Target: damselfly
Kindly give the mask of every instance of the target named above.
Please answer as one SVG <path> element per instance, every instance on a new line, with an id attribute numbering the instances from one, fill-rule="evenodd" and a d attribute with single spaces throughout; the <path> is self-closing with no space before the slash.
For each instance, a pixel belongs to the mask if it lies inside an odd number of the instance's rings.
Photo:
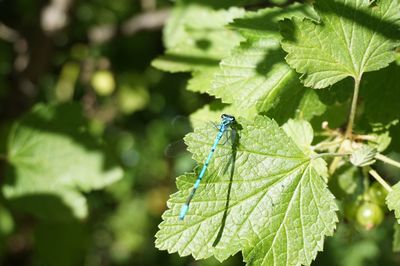
<path id="1" fill-rule="evenodd" d="M 208 166 L 215 151 L 222 137 L 227 131 L 235 122 L 235 118 L 233 116 L 225 114 L 222 114 L 221 117 L 222 121 L 218 127 L 219 130 L 210 151 L 204 164 L 198 176 L 191 192 L 186 202 L 182 207 L 179 216 L 179 220 L 183 220 L 187 213 L 189 208 L 189 205 L 194 196 L 195 193 L 201 181 L 204 176 Z"/>

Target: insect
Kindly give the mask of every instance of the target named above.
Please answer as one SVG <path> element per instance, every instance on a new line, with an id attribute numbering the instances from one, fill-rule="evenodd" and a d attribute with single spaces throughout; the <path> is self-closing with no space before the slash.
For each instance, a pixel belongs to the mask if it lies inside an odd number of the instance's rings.
<path id="1" fill-rule="evenodd" d="M 218 127 L 219 130 L 210 151 L 204 164 L 198 176 L 191 192 L 189 196 L 186 201 L 182 207 L 179 216 L 179 220 L 183 220 L 187 213 L 189 208 L 189 205 L 194 196 L 195 193 L 205 173 L 217 146 L 225 132 L 235 123 L 235 117 L 227 114 L 222 114 L 221 117 L 222 120 Z"/>

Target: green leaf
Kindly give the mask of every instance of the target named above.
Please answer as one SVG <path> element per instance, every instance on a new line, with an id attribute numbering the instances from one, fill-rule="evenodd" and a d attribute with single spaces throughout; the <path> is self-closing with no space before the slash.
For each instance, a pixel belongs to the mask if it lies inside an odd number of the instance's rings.
<path id="1" fill-rule="evenodd" d="M 199 70 L 192 72 L 192 77 L 188 82 L 187 87 L 186 89 L 190 91 L 196 92 L 205 93 L 209 90 L 212 85 L 212 83 L 213 77 L 218 70 L 219 70 L 218 66 L 214 66 L 216 67 L 212 67 L 205 69 Z"/>
<path id="2" fill-rule="evenodd" d="M 233 22 L 229 24 L 229 27 L 241 33 L 246 39 L 250 39 L 256 40 L 262 38 L 266 38 L 269 36 L 274 36 L 280 38 L 278 22 L 286 18 L 295 17 L 303 18 L 307 17 L 313 20 L 319 20 L 318 14 L 314 10 L 310 5 L 304 4 L 295 3 L 284 8 L 277 8 L 279 7 L 261 9 L 255 12 L 246 12 L 246 15 L 242 18 L 236 18 Z"/>
<path id="3" fill-rule="evenodd" d="M 206 91 L 210 94 L 222 99 L 223 102 L 229 103 L 233 103 L 240 108 L 248 108 L 254 105 L 258 112 L 264 112 L 269 110 L 275 103 L 275 101 L 283 90 L 294 90 L 296 86 L 303 87 L 298 80 L 297 74 L 283 61 L 284 54 L 280 47 L 279 39 L 270 38 L 243 43 L 237 48 L 235 48 L 230 56 L 222 60 L 220 64 L 221 70 L 216 73 L 211 87 Z"/>
<path id="4" fill-rule="evenodd" d="M 359 171 L 360 168 L 355 167 L 350 164 L 345 164 L 339 168 L 335 172 L 329 179 L 328 185 L 330 189 L 337 198 L 342 199 L 349 197 L 349 200 L 353 202 L 359 193 L 358 193 L 357 189 L 362 189 L 362 184 Z"/>
<path id="5" fill-rule="evenodd" d="M 377 154 L 377 149 L 374 148 L 367 145 L 362 145 L 362 146 L 353 151 L 350 157 L 350 161 L 354 166 L 363 167 L 370 165 L 375 163 L 376 160 L 375 157 Z"/>
<path id="6" fill-rule="evenodd" d="M 7 161 L 9 164 L 6 182 L 3 188 L 4 195 L 20 208 L 32 212 L 40 217 L 48 219 L 65 219 L 71 217 L 83 218 L 87 216 L 87 204 L 82 192 L 88 192 L 95 189 L 100 189 L 122 178 L 122 169 L 115 165 L 115 161 L 108 155 L 106 149 L 85 132 L 85 122 L 82 117 L 79 105 L 71 104 L 66 105 L 52 106 L 39 105 L 15 123 L 8 137 Z"/>
<path id="7" fill-rule="evenodd" d="M 279 102 L 267 112 L 267 115 L 274 118 L 279 124 L 286 122 L 289 118 L 293 118 L 297 119 L 310 121 L 312 119 L 316 116 L 320 116 L 326 112 L 327 108 L 326 104 L 321 101 L 315 90 L 308 88 L 299 86 L 291 89 L 285 89 L 281 94 L 279 98 Z"/>
<path id="8" fill-rule="evenodd" d="M 308 19 L 295 18 L 283 21 L 281 31 L 283 36 L 282 47 L 288 53 L 286 60 L 292 68 L 301 74 L 305 85 L 315 88 L 323 88 L 333 84 L 349 76 L 359 81 L 364 72 L 374 71 L 385 67 L 395 59 L 395 49 L 399 44 L 399 30 L 400 8 L 398 0 L 382 0 L 371 3 L 367 0 L 354 0 L 350 1 L 340 0 L 317 0 L 314 5 L 322 20 L 318 23 Z"/>
<path id="9" fill-rule="evenodd" d="M 197 259 L 214 256 L 221 261 L 242 249 L 245 261 L 250 265 L 289 265 L 310 264 L 319 250 L 323 249 L 324 235 L 332 235 L 337 219 L 335 212 L 337 208 L 333 196 L 329 191 L 324 180 L 313 167 L 309 156 L 305 155 L 298 147 L 274 121 L 265 117 L 257 116 L 253 123 L 238 117 L 239 128 L 239 143 L 233 151 L 230 145 L 219 145 L 203 180 L 194 197 L 185 220 L 179 221 L 178 216 L 181 206 L 186 200 L 196 178 L 196 173 L 180 176 L 177 181 L 178 192 L 172 195 L 167 204 L 169 208 L 163 215 L 163 221 L 157 234 L 156 246 L 160 249 L 178 253 L 182 256 L 191 255 Z M 215 136 L 215 129 L 207 127 L 197 129 L 185 139 L 196 161 L 200 163 L 206 158 Z"/>
<path id="10" fill-rule="evenodd" d="M 111 244 L 111 254 L 114 259 L 118 261 L 127 261 L 132 254 L 139 250 L 146 242 L 146 237 L 143 233 L 149 231 L 149 222 L 148 209 L 142 207 L 146 206 L 146 202 L 139 198 L 130 198 L 124 200 L 108 220 L 108 226 L 113 235 L 113 240 Z"/>
<path id="11" fill-rule="evenodd" d="M 311 151 L 310 146 L 312 142 L 313 138 L 313 128 L 308 122 L 299 120 L 294 120 L 290 119 L 287 123 L 285 123 L 282 127 L 285 132 L 297 145 L 303 152 L 307 155 L 311 154 Z"/>
<path id="12" fill-rule="evenodd" d="M 280 46 L 280 41 L 281 37 L 279 33 L 278 21 L 289 17 L 296 16 L 303 17 L 307 15 L 307 6 L 298 4 L 290 6 L 286 9 L 274 8 L 267 8 L 257 12 L 248 12 L 244 18 L 236 19 L 229 27 L 240 32 L 247 40 L 234 49 L 230 55 L 222 60 L 220 64 L 220 70 L 214 76 L 212 87 L 205 90 L 210 94 L 222 99 L 223 102 L 235 104 L 239 108 L 248 108 L 254 106 L 259 113 L 265 112 L 277 105 L 281 95 L 286 91 L 292 92 L 304 88 L 302 84 L 299 82 L 297 74 L 288 66 L 284 59 L 284 53 Z"/>
<path id="13" fill-rule="evenodd" d="M 165 55 L 158 58 L 152 62 L 153 66 L 162 70 L 172 72 L 183 72 L 199 70 L 216 67 L 221 59 L 228 54 L 233 47 L 240 42 L 241 38 L 238 34 L 225 28 L 225 26 L 235 18 L 243 15 L 244 11 L 238 8 L 231 8 L 228 10 L 214 10 L 208 7 L 195 5 L 184 6 L 178 5 L 173 12 L 164 32 L 164 42 L 167 48 Z"/>
<path id="14" fill-rule="evenodd" d="M 319 98 L 315 91 L 306 88 L 304 93 L 300 99 L 299 106 L 298 104 L 298 109 L 296 109 L 296 118 L 306 120 L 311 120 L 314 116 L 318 116 L 323 114 L 326 110 L 326 106 Z"/>
<path id="15" fill-rule="evenodd" d="M 296 120 L 290 119 L 281 127 L 285 132 L 294 142 L 303 153 L 308 156 L 312 156 L 316 155 L 311 146 L 313 139 L 314 132 L 312 127 L 310 123 L 304 120 Z M 312 166 L 316 171 L 317 173 L 327 181 L 328 174 L 328 170 L 325 161 L 321 158 L 316 158 L 311 161 Z"/>
<path id="16" fill-rule="evenodd" d="M 1 216 L 0 223 L 0 248 L 1 246 L 3 237 L 8 235 L 12 233 L 15 227 L 13 218 L 11 214 L 8 209 L 7 209 L 2 205 L 0 205 L 0 218 Z M 0 250 L 1 252 L 1 248 Z"/>
<path id="17" fill-rule="evenodd" d="M 370 125 L 372 129 L 372 133 L 368 134 L 373 138 L 370 140 L 368 140 L 367 145 L 375 149 L 379 152 L 381 153 L 387 149 L 391 143 L 392 139 L 390 135 L 390 129 L 395 126 L 398 122 L 397 120 L 392 121 L 394 122 L 384 125 L 378 123 Z"/>
<path id="18" fill-rule="evenodd" d="M 400 222 L 400 182 L 393 186 L 392 187 L 393 190 L 389 192 L 386 198 L 386 203 L 388 207 L 388 209 L 394 211 L 395 216 L 398 221 L 399 224 Z"/>

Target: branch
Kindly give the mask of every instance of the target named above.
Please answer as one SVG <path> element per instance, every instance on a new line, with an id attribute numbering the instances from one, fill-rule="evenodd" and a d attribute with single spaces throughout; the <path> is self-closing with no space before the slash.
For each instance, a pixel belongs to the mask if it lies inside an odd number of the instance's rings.
<path id="1" fill-rule="evenodd" d="M 378 153 L 375 157 L 377 159 L 385 163 L 389 164 L 398 168 L 400 168 L 400 162 L 398 162 L 388 157 Z"/>
<path id="2" fill-rule="evenodd" d="M 154 30 L 162 28 L 166 21 L 170 13 L 170 9 L 159 9 L 161 10 L 147 12 L 134 16 L 121 24 L 120 30 L 116 25 L 112 24 L 108 24 L 94 27 L 89 30 L 89 39 L 96 43 L 103 43 L 109 41 L 119 32 L 126 36 L 133 35 L 138 32 L 144 30 Z"/>
<path id="3" fill-rule="evenodd" d="M 392 191 L 392 187 L 387 183 L 386 182 L 375 170 L 371 169 L 370 171 L 369 169 L 369 173 L 384 187 L 388 192 Z"/>

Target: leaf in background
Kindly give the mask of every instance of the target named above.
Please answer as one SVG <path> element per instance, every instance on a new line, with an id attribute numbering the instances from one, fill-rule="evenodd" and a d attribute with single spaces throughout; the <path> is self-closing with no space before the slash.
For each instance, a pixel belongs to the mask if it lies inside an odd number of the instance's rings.
<path id="1" fill-rule="evenodd" d="M 240 35 L 224 27 L 235 18 L 244 15 L 244 10 L 237 8 L 231 8 L 228 10 L 214 10 L 208 7 L 195 5 L 182 6 L 178 5 L 173 12 L 164 32 L 164 42 L 167 48 L 166 54 L 152 61 L 153 66 L 162 70 L 170 72 L 185 72 L 213 68 L 217 68 L 220 60 L 229 53 L 229 52 L 241 39 Z"/>
<path id="2" fill-rule="evenodd" d="M 311 144 L 313 140 L 314 132 L 312 127 L 310 123 L 304 120 L 296 120 L 290 119 L 281 127 L 285 132 L 294 142 L 301 151 L 307 156 L 313 156 L 317 154 L 312 150 Z M 322 177 L 327 181 L 328 173 L 326 162 L 321 158 L 316 158 L 311 160 L 311 164 L 318 174 Z"/>
<path id="3" fill-rule="evenodd" d="M 13 232 L 15 226 L 14 224 L 14 220 L 9 210 L 2 205 L 0 205 L 0 218 L 1 216 L 0 223 L 0 241 L 3 240 L 3 237 Z"/>
<path id="4" fill-rule="evenodd" d="M 8 143 L 7 160 L 9 164 L 6 182 L 3 187 L 3 192 L 6 198 L 12 200 L 15 205 L 42 218 L 51 219 L 67 219 L 72 217 L 83 218 L 87 216 L 87 205 L 86 200 L 82 193 L 96 189 L 100 189 L 122 178 L 122 169 L 117 166 L 105 148 L 85 132 L 85 122 L 82 116 L 82 111 L 79 105 L 71 104 L 52 106 L 38 105 L 30 112 L 17 121 L 14 125 L 8 137 Z"/>
<path id="5" fill-rule="evenodd" d="M 389 210 L 394 211 L 395 216 L 399 224 L 400 222 L 400 183 L 395 184 L 397 185 L 392 186 L 392 188 L 393 190 L 389 192 L 386 198 L 386 203 L 388 207 Z"/>
<path id="6" fill-rule="evenodd" d="M 349 76 L 359 81 L 364 72 L 374 71 L 385 67 L 396 59 L 394 50 L 399 44 L 399 31 L 400 7 L 397 0 L 382 0 L 371 3 L 367 0 L 355 0 L 351 1 L 337 0 L 317 0 L 314 5 L 321 18 L 320 23 L 307 19 L 294 18 L 290 20 L 286 20 L 281 23 L 281 32 L 283 36 L 282 47 L 288 53 L 286 60 L 292 68 L 301 73 L 305 85 L 314 88 L 323 88 L 333 84 Z"/>
<path id="7" fill-rule="evenodd" d="M 218 66 L 217 66 L 209 68 L 200 70 L 199 70 L 192 72 L 192 77 L 188 82 L 187 86 L 187 90 L 195 92 L 204 93 L 206 93 L 212 85 L 212 83 L 213 77 L 218 70 Z"/>
<path id="8" fill-rule="evenodd" d="M 244 18 L 235 19 L 229 26 L 232 29 L 236 30 L 242 34 L 247 40 L 234 49 L 230 55 L 222 60 L 220 64 L 220 70 L 214 75 L 214 79 L 210 88 L 205 90 L 210 94 L 222 99 L 226 103 L 232 103 L 241 108 L 247 108 L 255 106 L 256 110 L 260 113 L 265 112 L 277 105 L 283 93 L 286 92 L 290 93 L 301 90 L 301 93 L 304 94 L 303 86 L 299 81 L 297 74 L 288 66 L 284 59 L 285 54 L 280 45 L 280 41 L 281 37 L 279 33 L 278 21 L 288 17 L 298 16 L 303 18 L 313 11 L 308 5 L 294 4 L 285 9 L 277 8 L 269 8 L 263 9 L 257 12 L 248 12 Z"/>
<path id="9" fill-rule="evenodd" d="M 329 265 L 352 266 L 381 265 L 391 265 L 391 263 L 383 263 L 386 262 L 378 259 L 383 257 L 386 258 L 384 252 L 388 249 L 383 245 L 388 242 L 382 240 L 386 238 L 386 231 L 382 226 L 373 230 L 365 232 L 356 232 L 354 226 L 348 223 L 340 223 L 333 237 L 327 239 L 325 251 L 321 254 L 316 261 L 315 265 L 324 266 Z"/>
<path id="10" fill-rule="evenodd" d="M 355 166 L 360 167 L 364 167 L 375 163 L 376 161 L 375 157 L 377 154 L 377 149 L 369 146 L 367 145 L 362 145 L 362 146 L 358 148 L 353 151 L 350 157 L 350 162 Z"/>
<path id="11" fill-rule="evenodd" d="M 311 154 L 310 144 L 311 145 L 313 138 L 313 128 L 308 122 L 299 120 L 295 120 L 289 119 L 282 127 L 282 128 L 285 132 L 297 145 L 303 152 L 306 156 Z"/>
<path id="12" fill-rule="evenodd" d="M 280 124 L 282 124 L 290 118 L 292 118 L 309 121 L 316 117 L 323 115 L 329 107 L 324 103 L 323 103 L 314 89 L 299 86 L 291 89 L 284 89 L 277 100 L 277 104 L 269 110 L 268 109 L 267 115 L 275 120 Z"/>
<path id="13" fill-rule="evenodd" d="M 398 223 L 394 223 L 394 232 L 393 243 L 393 247 L 392 247 L 394 252 L 399 252 L 400 250 L 400 225 Z"/>
<path id="14" fill-rule="evenodd" d="M 0 258 L 4 257 L 3 256 L 3 252 L 6 250 L 7 244 L 7 237 L 14 231 L 15 225 L 14 220 L 12 215 L 7 208 L 5 208 L 1 203 L 0 206 Z"/>
<path id="15" fill-rule="evenodd" d="M 108 226 L 113 235 L 113 240 L 111 243 L 111 255 L 115 260 L 120 262 L 127 261 L 131 255 L 146 243 L 146 237 L 142 233 L 147 231 L 149 223 L 147 214 L 146 203 L 145 201 L 139 198 L 131 198 L 122 202 L 118 208 L 109 219 Z"/>
<path id="16" fill-rule="evenodd" d="M 349 164 L 345 164 L 338 169 L 329 179 L 328 185 L 333 194 L 337 197 L 335 198 L 343 199 L 349 197 L 352 202 L 354 202 L 356 197 L 361 193 L 356 190 L 362 190 L 362 184 L 359 171 L 360 168 L 355 167 Z M 351 197 L 354 196 L 354 198 Z"/>
<path id="17" fill-rule="evenodd" d="M 245 260 L 250 265 L 287 265 L 310 264 L 319 250 L 322 250 L 324 237 L 333 233 L 337 219 L 335 212 L 337 208 L 333 196 L 329 191 L 324 180 L 313 167 L 310 158 L 306 156 L 275 122 L 265 117 L 256 117 L 255 122 L 250 122 L 237 118 L 241 127 L 237 149 L 234 153 L 230 145 L 218 146 L 204 178 L 192 202 L 187 216 L 184 221 L 179 221 L 178 214 L 192 187 L 196 177 L 195 173 L 182 176 L 177 179 L 178 192 L 174 194 L 168 202 L 169 209 L 164 214 L 157 237 L 156 244 L 159 249 L 177 252 L 182 256 L 191 255 L 197 259 L 214 256 L 221 261 L 241 250 L 243 251 Z M 186 137 L 186 141 L 197 162 L 203 163 L 215 136 L 213 129 L 201 128 Z"/>

